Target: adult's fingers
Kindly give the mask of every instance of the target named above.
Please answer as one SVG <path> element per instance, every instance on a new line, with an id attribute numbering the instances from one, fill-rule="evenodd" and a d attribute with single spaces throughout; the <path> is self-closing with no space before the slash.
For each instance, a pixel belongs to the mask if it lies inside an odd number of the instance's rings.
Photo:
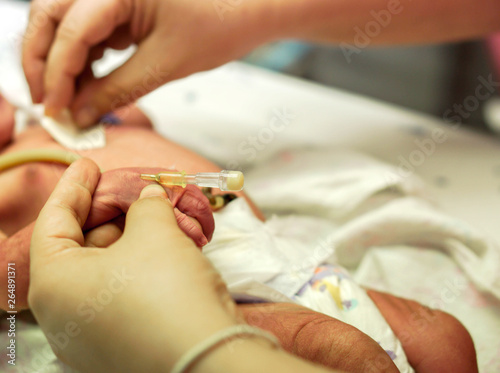
<path id="1" fill-rule="evenodd" d="M 141 97 L 157 88 L 173 78 L 170 74 L 170 70 L 175 70 L 174 66 L 166 67 L 162 63 L 165 59 L 165 47 L 159 36 L 152 34 L 143 40 L 132 57 L 120 67 L 101 79 L 90 81 L 78 92 L 71 106 L 71 110 L 77 123 L 82 127 L 87 127 L 93 125 L 99 117 L 122 106 L 129 105 Z M 172 61 L 177 60 L 179 56 L 173 56 Z"/>
<path id="2" fill-rule="evenodd" d="M 126 216 L 122 215 L 117 218 L 113 219 L 111 222 L 104 224 L 85 233 L 85 239 L 84 246 L 89 247 L 106 248 L 108 247 L 119 239 L 123 233 L 124 225 Z"/>
<path id="3" fill-rule="evenodd" d="M 0 94 L 0 149 L 10 141 L 13 135 L 14 130 L 15 120 L 14 116 L 15 110 L 13 106 Z"/>
<path id="4" fill-rule="evenodd" d="M 178 227 L 176 218 L 172 206 L 164 189 L 158 185 L 149 185 L 142 190 L 139 200 L 132 204 L 127 214 L 124 233 L 121 239 L 129 243 L 134 243 L 130 247 L 141 249 L 145 247 L 152 250 L 160 246 L 171 247 L 175 247 L 179 244 L 191 245 L 194 249 L 195 247 L 193 243 Z"/>
<path id="5" fill-rule="evenodd" d="M 89 50 L 105 40 L 121 25 L 131 18 L 133 7 L 132 0 L 102 0 L 98 1 L 76 0 L 62 19 L 59 25 L 48 56 L 44 77 L 45 95 L 44 102 L 47 114 L 56 114 L 62 109 L 69 106 L 73 99 L 75 87 L 75 81 L 77 77 L 84 69 L 87 62 Z"/>
<path id="6" fill-rule="evenodd" d="M 82 227 L 86 220 L 92 201 L 92 196 L 99 180 L 100 174 L 98 166 L 92 161 L 88 159 L 80 159 L 72 164 L 65 172 L 40 213 L 34 228 L 31 242 L 30 257 L 33 266 L 38 259 L 52 255 L 72 247 L 78 247 L 84 244 L 84 239 Z"/>
<path id="7" fill-rule="evenodd" d="M 22 63 L 24 71 L 31 92 L 33 103 L 42 103 L 44 92 L 43 81 L 46 59 L 55 36 L 55 31 L 59 22 L 75 0 L 34 0 L 31 5 L 28 25 L 23 38 L 23 44 Z"/>

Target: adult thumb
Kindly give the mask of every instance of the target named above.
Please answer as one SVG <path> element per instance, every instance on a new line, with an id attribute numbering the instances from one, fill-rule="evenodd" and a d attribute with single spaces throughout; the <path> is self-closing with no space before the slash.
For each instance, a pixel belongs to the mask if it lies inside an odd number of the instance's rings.
<path id="1" fill-rule="evenodd" d="M 195 247 L 193 243 L 178 226 L 172 205 L 164 189 L 159 185 L 149 185 L 143 189 L 138 200 L 132 204 L 127 212 L 124 233 L 120 240 L 133 250 L 145 248 L 149 250 L 159 249 L 163 250 L 172 247 L 179 247 L 185 244 Z"/>
<path id="2" fill-rule="evenodd" d="M 165 66 L 165 51 L 158 45 L 159 41 L 156 36 L 151 35 L 142 42 L 132 57 L 121 66 L 104 77 L 97 79 L 92 79 L 82 82 L 81 87 L 77 93 L 71 107 L 74 119 L 80 127 L 88 127 L 96 123 L 100 117 L 121 107 L 128 106 L 155 89 L 172 79 L 169 71 Z"/>

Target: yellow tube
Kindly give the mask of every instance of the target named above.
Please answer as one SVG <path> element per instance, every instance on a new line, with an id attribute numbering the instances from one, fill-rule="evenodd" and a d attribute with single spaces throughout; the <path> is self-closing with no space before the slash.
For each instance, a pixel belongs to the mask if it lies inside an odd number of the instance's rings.
<path id="1" fill-rule="evenodd" d="M 81 158 L 83 158 L 79 155 L 65 150 L 55 149 L 34 149 L 32 150 L 24 150 L 5 154 L 0 156 L 0 172 L 1 172 L 13 167 L 32 162 L 50 162 L 68 165 Z"/>

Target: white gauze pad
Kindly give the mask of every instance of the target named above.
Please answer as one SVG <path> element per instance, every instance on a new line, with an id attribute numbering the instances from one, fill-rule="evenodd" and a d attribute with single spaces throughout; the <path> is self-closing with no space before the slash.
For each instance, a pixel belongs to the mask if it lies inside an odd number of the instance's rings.
<path id="1" fill-rule="evenodd" d="M 58 143 L 69 149 L 78 150 L 85 150 L 104 147 L 106 143 L 105 133 L 103 124 L 99 124 L 89 129 L 80 129 L 73 121 L 69 109 L 65 109 L 55 118 L 44 116 L 40 117 L 40 124 Z"/>

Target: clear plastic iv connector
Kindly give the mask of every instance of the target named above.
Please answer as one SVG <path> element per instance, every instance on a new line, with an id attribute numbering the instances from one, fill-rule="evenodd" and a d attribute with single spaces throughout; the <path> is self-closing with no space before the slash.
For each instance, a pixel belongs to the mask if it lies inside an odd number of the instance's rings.
<path id="1" fill-rule="evenodd" d="M 167 172 L 155 174 L 141 174 L 141 179 L 155 181 L 161 184 L 169 186 L 180 186 L 184 188 L 189 184 L 193 184 L 202 187 L 218 188 L 223 191 L 239 191 L 243 189 L 244 181 L 244 177 L 243 172 L 224 170 L 218 173 L 206 173 L 186 174 L 184 171 L 180 172 Z"/>

